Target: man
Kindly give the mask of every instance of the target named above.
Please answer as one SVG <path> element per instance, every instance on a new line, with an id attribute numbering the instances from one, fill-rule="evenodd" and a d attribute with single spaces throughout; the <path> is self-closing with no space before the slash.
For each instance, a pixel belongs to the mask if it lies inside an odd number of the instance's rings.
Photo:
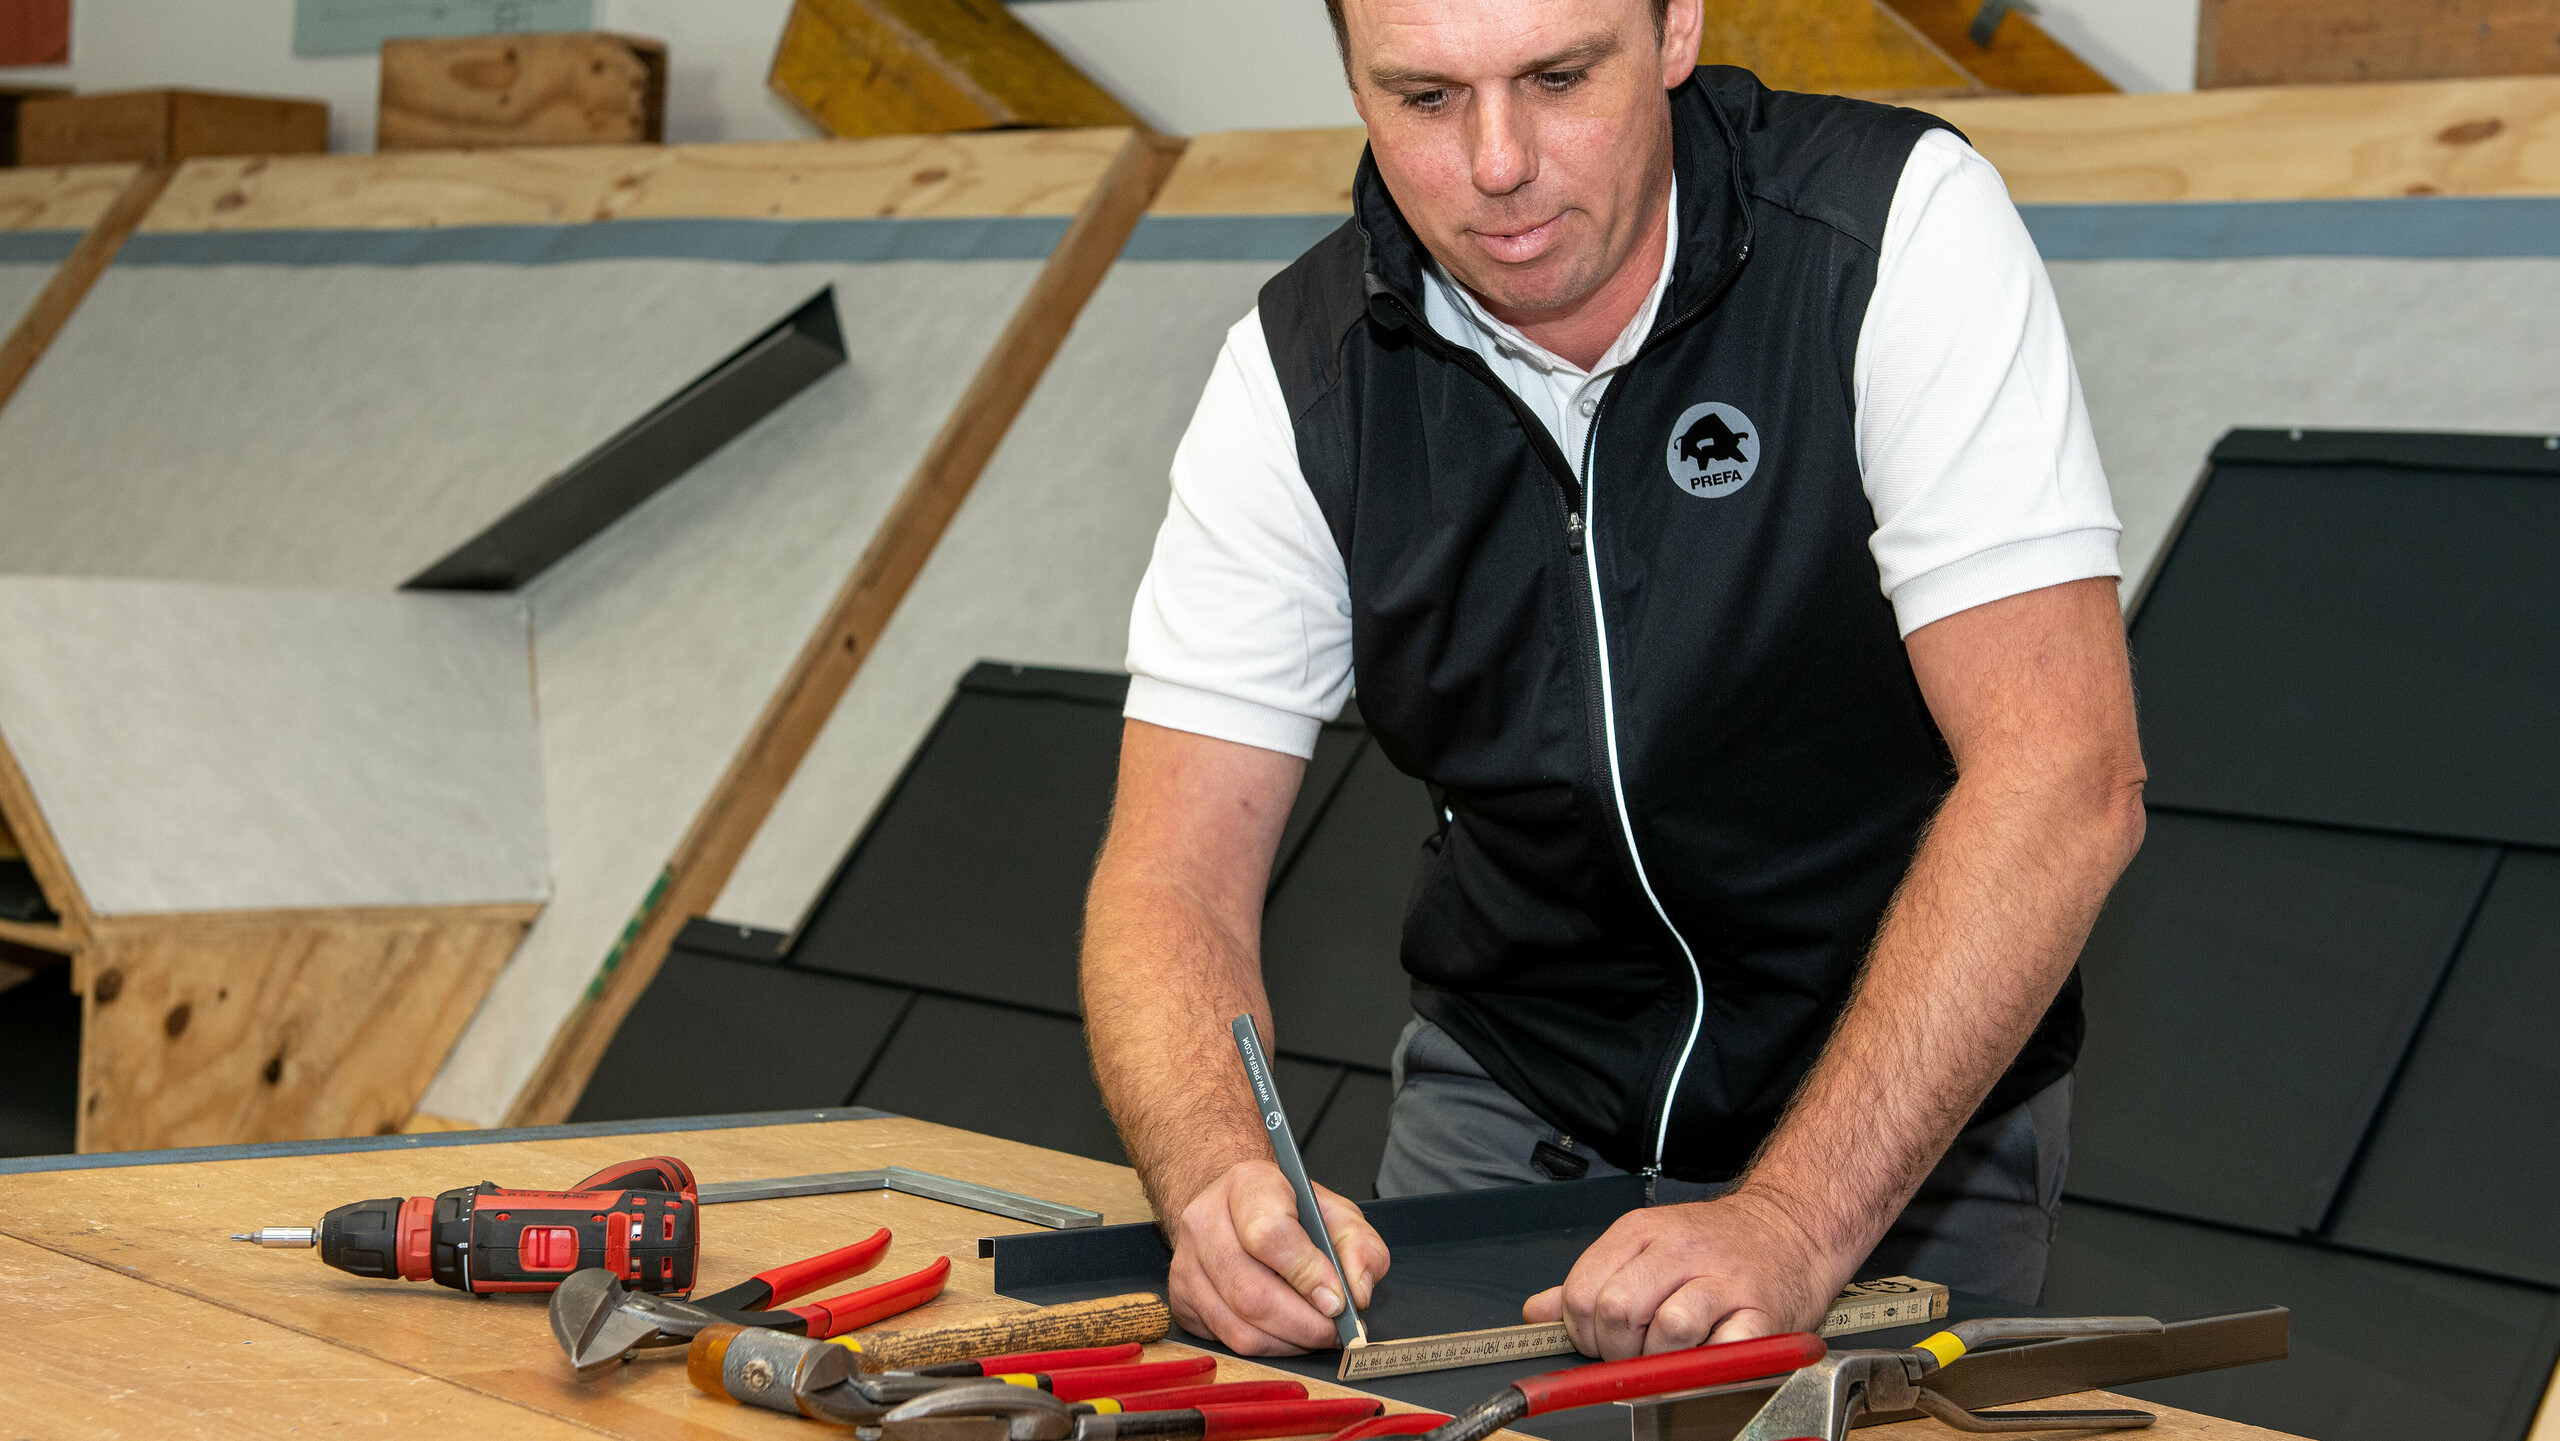
<path id="1" fill-rule="evenodd" d="M 1640 1170 L 1657 1204 L 1621 1219 L 1526 1316 L 1566 1321 L 1583 1352 L 1610 1358 L 1809 1326 L 1852 1275 L 1904 1271 L 2032 1302 L 2057 1213 L 2079 1010 L 2072 962 L 2142 831 L 2140 762 L 2116 590 L 2115 522 L 2048 281 L 1996 174 L 1952 132 L 1916 112 L 1766 91 L 1740 70 L 1698 69 L 1698 0 L 1341 0 L 1336 29 L 1369 142 L 1349 224 L 1272 281 L 1230 337 L 1175 461 L 1173 502 L 1132 618 L 1130 699 L 1116 812 L 1090 895 L 1082 988 L 1098 1078 L 1175 1249 L 1170 1300 L 1184 1324 L 1248 1353 L 1326 1346 L 1340 1288 L 1300 1231 L 1223 1026 L 1247 1010 L 1271 1033 L 1257 955 L 1261 897 L 1304 758 L 1354 684 L 1375 743 L 1440 803 L 1401 946 L 1420 1015 L 1401 1045 L 1382 1195 Z M 1357 1304 L 1391 1259 L 1352 1205 L 1322 1198 Z"/>

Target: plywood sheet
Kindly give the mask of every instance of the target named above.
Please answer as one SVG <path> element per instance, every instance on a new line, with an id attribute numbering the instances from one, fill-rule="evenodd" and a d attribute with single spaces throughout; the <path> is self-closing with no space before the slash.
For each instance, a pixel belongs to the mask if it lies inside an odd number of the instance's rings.
<path id="1" fill-rule="evenodd" d="M 540 766 L 522 605 L 506 598 L 342 595 L 74 579 L 0 578 L 0 725 L 93 912 L 104 917 L 141 913 L 537 901 L 548 895 Z"/>
<path id="2" fill-rule="evenodd" d="M 2281 1362 L 2126 1387 L 2136 1398 L 2329 1441 L 2395 1441 L 2421 1435 L 2455 1441 L 2508 1441 L 2522 1434 L 2560 1344 L 2560 1301 L 2547 1289 L 2492 1281 L 2079 1203 L 2067 1203 L 2040 1305 L 2053 1314 L 2144 1314 L 2171 1319 L 2273 1303 L 2291 1308 L 2291 1358 Z"/>
<path id="3" fill-rule="evenodd" d="M 2493 848 L 2156 812 L 2142 852 L 2116 887 L 2081 959 L 2090 1029 L 2078 1063 L 2070 1185 L 2077 1195 L 2285 1234 L 2317 1223 L 2354 1154 L 2488 881 Z"/>
<path id="4" fill-rule="evenodd" d="M 761 267 L 755 274 L 797 300 L 832 282 L 853 357 L 767 419 L 548 572 L 531 587 L 556 896 L 456 1050 L 423 1108 L 438 1114 L 491 1120 L 503 1114 L 659 879 L 670 857 L 1031 283 L 1037 262 L 988 260 Z M 670 271 L 659 293 L 668 297 L 696 281 Z"/>
<path id="5" fill-rule="evenodd" d="M 956 679 L 981 658 L 1117 671 L 1124 660 L 1129 608 L 1169 497 L 1169 463 L 1227 329 L 1247 311 L 1279 261 L 1192 261 L 1120 263 L 1098 290 L 710 913 L 721 919 L 778 930 L 795 929 L 941 708 Z"/>
<path id="6" fill-rule="evenodd" d="M 2153 803 L 2383 830 L 2560 846 L 2560 760 L 2550 743 L 2555 701 L 2560 701 L 2560 597 L 2550 585 L 2552 546 L 2560 540 L 2560 455 L 2525 437 L 2503 447 L 2520 472 L 2473 471 L 2422 438 L 2388 445 L 2404 464 L 2245 464 L 2226 447 L 2131 630 L 2130 647 L 2142 683 L 2144 744 Z M 2282 457 L 2283 434 L 2272 432 L 2254 453 Z"/>
<path id="7" fill-rule="evenodd" d="M 2340 1212 L 2335 1234 L 2342 1243 L 2560 1286 L 2560 1234 L 2552 1225 L 2551 1197 L 2560 1193 L 2560 1155 L 2551 1144 L 2551 1098 L 2560 1095 L 2560 1064 L 2548 1042 L 2549 1021 L 2560 1012 L 2560 854 L 2520 851 L 2508 853 L 2384 1116 Z"/>
<path id="8" fill-rule="evenodd" d="M 2125 530 L 2120 554 L 2128 580 L 2145 574 L 2219 435 L 2239 425 L 2560 433 L 2547 376 L 2560 372 L 2560 261 L 2545 259 L 2402 260 L 2313 256 L 2246 260 L 2121 260 L 2054 262 L 2049 267 L 2069 331 L 2093 425 Z"/>

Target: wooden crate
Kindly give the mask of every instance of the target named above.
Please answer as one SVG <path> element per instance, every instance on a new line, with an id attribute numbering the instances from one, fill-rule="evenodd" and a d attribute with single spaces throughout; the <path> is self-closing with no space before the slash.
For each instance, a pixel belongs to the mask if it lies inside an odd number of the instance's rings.
<path id="1" fill-rule="evenodd" d="M 1125 107 L 992 0 L 794 0 L 768 79 L 772 88 L 823 129 L 839 137 L 963 131 L 1013 127 L 1117 127 L 1141 124 Z"/>
<path id="2" fill-rule="evenodd" d="M 2199 22 L 2197 88 L 2477 77 L 2560 73 L 2560 0 L 2203 0 Z"/>
<path id="3" fill-rule="evenodd" d="M 663 140 L 667 62 L 666 45 L 654 39 L 604 31 L 389 40 L 382 45 L 377 150 L 388 151 L 515 146 L 657 143 Z"/>
<path id="4" fill-rule="evenodd" d="M 20 165 L 37 166 L 123 162 L 165 166 L 198 156 L 323 153 L 328 150 L 327 104 L 317 101 L 173 89 L 157 89 L 26 100 L 18 111 L 18 157 Z"/>

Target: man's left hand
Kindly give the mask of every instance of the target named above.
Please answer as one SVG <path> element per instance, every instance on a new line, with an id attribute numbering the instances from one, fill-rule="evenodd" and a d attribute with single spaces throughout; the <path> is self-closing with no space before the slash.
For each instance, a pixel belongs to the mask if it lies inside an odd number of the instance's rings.
<path id="1" fill-rule="evenodd" d="M 1524 1319 L 1531 1322 L 1564 1321 L 1580 1352 L 1609 1360 L 1816 1327 L 1861 1257 L 1827 1255 L 1782 1207 L 1745 1187 L 1716 1200 L 1643 1209 L 1623 1216 L 1580 1257 L 1563 1286 L 1537 1294 L 1523 1306 Z"/>

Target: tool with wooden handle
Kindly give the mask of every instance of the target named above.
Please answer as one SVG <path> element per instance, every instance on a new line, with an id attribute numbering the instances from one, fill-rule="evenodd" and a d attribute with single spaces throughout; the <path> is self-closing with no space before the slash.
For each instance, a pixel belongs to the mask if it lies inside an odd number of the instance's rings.
<path id="1" fill-rule="evenodd" d="M 1172 1318 L 1163 1298 L 1151 1293 L 1128 1294 L 1043 1307 L 951 1325 L 859 1334 L 837 1338 L 837 1344 L 853 1351 L 862 1372 L 908 1371 L 1002 1352 L 1160 1341 L 1168 1334 Z"/>
<path id="2" fill-rule="evenodd" d="M 1303 1385 L 1277 1382 L 1297 1397 L 1281 1395 L 1272 1383 L 1200 1384 L 1215 1372 L 1216 1358 L 1204 1355 L 1150 1363 L 1118 1364 L 978 1378 L 931 1377 L 912 1372 L 865 1375 L 854 1369 L 852 1354 L 842 1346 L 762 1328 L 714 1326 L 696 1335 L 687 1353 L 687 1377 L 698 1390 L 747 1404 L 856 1427 L 877 1427 L 893 1408 L 945 1390 L 995 1388 L 1039 1393 L 1051 1403 L 1087 1412 L 1106 1413 L 1176 1404 L 1172 1397 L 1189 1397 L 1181 1405 L 1224 1404 L 1303 1398 Z"/>

